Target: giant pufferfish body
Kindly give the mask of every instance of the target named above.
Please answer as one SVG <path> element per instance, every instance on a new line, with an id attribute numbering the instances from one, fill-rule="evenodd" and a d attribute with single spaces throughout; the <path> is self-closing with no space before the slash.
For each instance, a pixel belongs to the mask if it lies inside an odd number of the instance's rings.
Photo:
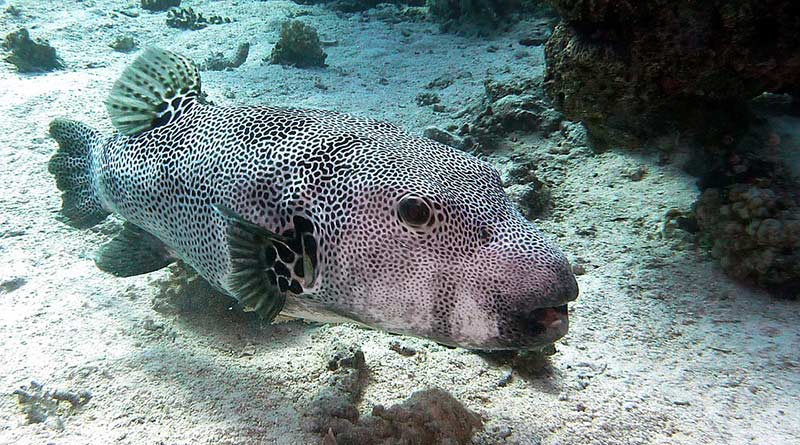
<path id="1" fill-rule="evenodd" d="M 112 212 L 126 220 L 123 231 L 101 249 L 96 261 L 101 269 L 122 277 L 155 271 L 180 258 L 216 287 L 271 321 L 278 313 L 326 322 L 350 321 L 392 332 L 429 338 L 445 344 L 480 349 L 531 349 L 553 342 L 567 333 L 567 303 L 577 298 L 577 284 L 563 253 L 516 210 L 505 194 L 497 171 L 473 156 L 428 139 L 411 135 L 388 123 L 326 111 L 264 107 L 226 107 L 207 104 L 202 100 L 198 70 L 188 58 L 152 47 L 139 56 L 115 84 L 106 105 L 118 132 L 108 137 L 76 121 L 56 119 L 49 131 L 60 147 L 48 165 L 62 191 L 62 214 L 67 223 L 80 228 L 94 226 Z"/>

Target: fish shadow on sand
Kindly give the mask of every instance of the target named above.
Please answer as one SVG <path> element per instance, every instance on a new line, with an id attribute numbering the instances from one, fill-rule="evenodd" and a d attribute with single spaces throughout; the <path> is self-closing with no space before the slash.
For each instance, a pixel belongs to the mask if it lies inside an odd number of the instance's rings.
<path id="1" fill-rule="evenodd" d="M 302 387 L 293 376 L 302 376 L 303 369 L 308 370 L 309 364 L 298 360 L 294 364 L 265 359 L 270 349 L 285 348 L 285 344 L 277 343 L 272 346 L 259 345 L 261 358 L 231 349 L 220 354 L 209 354 L 205 348 L 194 348 L 179 344 L 171 345 L 161 343 L 135 352 L 126 359 L 122 366 L 129 368 L 128 372 L 140 375 L 138 379 L 149 381 L 144 390 L 126 396 L 132 422 L 136 422 L 137 413 L 144 413 L 155 418 L 163 418 L 164 427 L 169 427 L 172 416 L 201 416 L 210 427 L 216 424 L 235 430 L 244 443 L 254 443 L 258 440 L 268 440 L 270 431 L 278 430 L 277 426 L 288 419 L 299 418 L 303 401 L 296 400 L 299 395 L 302 400 Z M 273 413 L 266 419 L 264 413 Z M 222 349 L 231 345 L 221 345 Z"/>
<path id="2" fill-rule="evenodd" d="M 558 394 L 563 391 L 563 376 L 561 371 L 553 365 L 550 356 L 556 352 L 552 345 L 540 351 L 475 351 L 474 353 L 480 357 L 490 366 L 496 368 L 509 368 L 508 372 L 497 384 L 501 387 L 509 385 L 514 378 L 520 378 L 539 392 L 551 394 Z"/>
<path id="3" fill-rule="evenodd" d="M 169 266 L 169 276 L 154 283 L 159 290 L 151 302 L 153 310 L 163 315 L 175 317 L 176 323 L 200 335 L 213 336 L 229 329 L 234 329 L 240 332 L 240 336 L 252 339 L 261 337 L 265 331 L 273 336 L 285 331 L 287 325 L 311 327 L 320 324 L 295 321 L 289 318 L 279 318 L 271 324 L 261 319 L 257 313 L 245 311 L 233 298 L 217 290 L 188 266 L 182 263 L 177 263 Z"/>
<path id="4" fill-rule="evenodd" d="M 146 319 L 132 327 L 131 335 L 136 336 L 139 347 L 118 363 L 124 373 L 138 375 L 133 379 L 150 382 L 127 396 L 123 403 L 130 405 L 130 423 L 135 424 L 142 415 L 163 419 L 167 427 L 171 416 L 190 416 L 200 412 L 207 422 L 233 428 L 244 442 L 254 443 L 270 439 L 270 431 L 280 430 L 279 423 L 291 419 L 299 419 L 303 413 L 304 386 L 324 369 L 324 362 L 317 357 L 310 337 L 316 327 L 297 320 L 276 324 L 265 323 L 254 314 L 231 308 L 224 296 L 215 291 L 182 294 L 191 290 L 200 290 L 208 284 L 193 283 L 174 296 L 179 308 L 172 319 Z M 265 421 L 264 412 L 274 413 Z M 276 360 L 274 352 L 279 352 L 281 359 Z"/>

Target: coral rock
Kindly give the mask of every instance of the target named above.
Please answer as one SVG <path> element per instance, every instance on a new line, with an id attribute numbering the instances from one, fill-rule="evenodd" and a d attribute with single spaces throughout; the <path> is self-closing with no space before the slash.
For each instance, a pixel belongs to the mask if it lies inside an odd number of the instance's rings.
<path id="1" fill-rule="evenodd" d="M 800 3 L 792 0 L 750 1 L 675 1 L 549 0 L 563 17 L 546 46 L 547 74 L 547 91 L 569 119 L 585 121 L 596 141 L 608 143 L 629 143 L 675 127 L 700 130 L 708 125 L 707 119 L 734 119 L 742 110 L 746 101 L 766 91 L 796 93 L 800 91 Z M 727 123 L 732 132 L 737 130 L 735 123 Z"/>
<path id="2" fill-rule="evenodd" d="M 281 29 L 280 38 L 273 49 L 270 60 L 272 64 L 292 65 L 300 68 L 313 67 L 324 67 L 327 54 L 322 50 L 317 32 L 314 28 L 298 20 L 294 20 L 283 24 Z"/>
<path id="3" fill-rule="evenodd" d="M 4 49 L 12 51 L 11 53 L 5 60 L 17 67 L 18 72 L 38 72 L 49 71 L 64 68 L 63 62 L 58 56 L 55 49 L 49 45 L 48 41 L 37 39 L 32 39 L 27 29 L 23 28 L 6 36 L 5 40 L 2 45 Z"/>

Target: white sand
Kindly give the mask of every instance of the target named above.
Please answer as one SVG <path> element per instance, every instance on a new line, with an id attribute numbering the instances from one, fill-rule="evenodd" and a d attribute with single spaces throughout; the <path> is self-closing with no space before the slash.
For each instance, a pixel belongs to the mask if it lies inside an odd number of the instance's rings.
<path id="1" fill-rule="evenodd" d="M 796 303 L 781 301 L 727 279 L 705 253 L 679 241 L 663 239 L 659 234 L 668 208 L 688 209 L 697 196 L 694 180 L 672 165 L 659 166 L 654 156 L 619 150 L 600 154 L 569 144 L 569 154 L 551 154 L 564 138 L 521 138 L 517 149 L 539 162 L 539 176 L 552 186 L 556 209 L 541 225 L 587 273 L 578 277 L 582 295 L 571 307 L 572 328 L 542 376 L 493 362 L 470 352 L 351 326 L 315 326 L 298 322 L 266 327 L 244 317 L 219 312 L 163 315 L 150 304 L 167 272 L 118 280 L 96 269 L 91 255 L 109 236 L 101 230 L 77 231 L 55 220 L 61 199 L 45 166 L 57 145 L 46 136 L 49 121 L 58 116 L 75 118 L 103 129 L 110 128 L 102 102 L 113 81 L 134 55 L 114 52 L 107 45 L 117 33 L 133 32 L 141 43 L 176 50 L 201 61 L 217 50 L 232 53 L 241 41 L 253 44 L 248 61 L 236 71 L 203 73 L 204 88 L 215 103 L 285 105 L 326 108 L 389 120 L 417 132 L 430 125 L 462 124 L 464 120 L 450 117 L 482 95 L 484 79 L 543 72 L 542 48 L 527 48 L 528 57 L 514 58 L 523 26 L 490 40 L 441 34 L 432 23 L 390 23 L 358 15 L 340 16 L 325 9 L 278 1 L 184 1 L 199 11 L 231 16 L 237 22 L 189 32 L 165 27 L 165 13 L 128 17 L 110 12 L 116 9 L 139 10 L 137 1 L 85 0 L 60 2 L 16 0 L 22 18 L 0 17 L 1 37 L 23 25 L 56 47 L 69 68 L 44 75 L 18 75 L 8 63 L 0 65 L 0 284 L 18 277 L 26 281 L 18 289 L 0 294 L 0 443 L 31 444 L 169 443 L 184 444 L 318 443 L 319 438 L 302 432 L 298 419 L 327 380 L 326 353 L 337 340 L 363 348 L 371 374 L 361 408 L 366 414 L 375 403 L 390 405 L 404 400 L 415 390 L 436 386 L 445 389 L 486 419 L 486 431 L 478 434 L 475 443 L 609 444 L 800 443 L 800 314 Z M 323 39 L 339 41 L 328 49 L 328 69 L 304 70 L 263 64 L 277 38 L 279 23 L 300 10 L 311 12 L 299 18 L 317 27 Z M 52 389 L 90 390 L 95 397 L 76 413 L 64 417 L 61 432 L 50 423 L 27 424 L 11 392 L 34 379 Z M 457 82 L 439 93 L 448 112 L 439 115 L 413 101 L 428 82 L 450 72 Z M 784 123 L 778 127 L 785 147 L 800 145 L 796 126 Z M 394 340 L 418 350 L 414 357 L 404 357 L 388 348 Z M 642 165 L 649 171 L 640 182 L 628 180 L 620 174 Z M 255 346 L 255 356 L 239 357 L 247 345 Z M 497 384 L 511 372 L 514 378 L 504 387 Z M 328 90 L 314 88 L 319 80 Z"/>

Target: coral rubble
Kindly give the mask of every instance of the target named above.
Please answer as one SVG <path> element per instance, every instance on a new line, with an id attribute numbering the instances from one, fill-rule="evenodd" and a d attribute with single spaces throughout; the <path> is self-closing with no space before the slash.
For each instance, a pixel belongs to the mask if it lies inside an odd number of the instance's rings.
<path id="1" fill-rule="evenodd" d="M 199 13 L 195 12 L 191 7 L 186 8 L 173 8 L 168 11 L 166 20 L 167 26 L 175 28 L 189 30 L 197 30 L 202 29 L 210 25 L 223 24 L 232 22 L 231 18 L 213 15 L 206 17 Z"/>
<path id="2" fill-rule="evenodd" d="M 46 41 L 39 39 L 32 39 L 27 29 L 23 28 L 7 35 L 2 45 L 4 49 L 11 51 L 11 54 L 4 59 L 14 65 L 19 72 L 38 72 L 49 71 L 64 68 L 63 62 L 57 54 L 55 49 Z"/>
<path id="3" fill-rule="evenodd" d="M 302 422 L 303 427 L 306 431 L 324 436 L 323 443 L 377 445 L 469 444 L 474 433 L 483 427 L 483 420 L 444 390 L 436 389 L 415 392 L 405 402 L 387 408 L 375 404 L 370 415 L 361 417 L 356 406 L 367 382 L 368 372 L 363 352 L 355 348 L 349 348 L 340 344 L 335 346 L 327 368 L 333 373 L 326 386 L 313 401 Z"/>
<path id="4" fill-rule="evenodd" d="M 223 53 L 219 52 L 215 53 L 203 64 L 202 69 L 210 71 L 220 71 L 237 68 L 245 62 L 249 54 L 250 44 L 246 42 L 239 45 L 235 55 L 231 58 L 226 57 Z"/>
<path id="5" fill-rule="evenodd" d="M 62 416 L 68 415 L 89 402 L 93 396 L 90 392 L 84 390 L 76 393 L 60 390 L 45 390 L 43 385 L 32 380 L 29 386 L 17 389 L 12 393 L 18 397 L 18 403 L 26 417 L 27 423 L 48 423 L 56 429 L 60 430 L 64 428 Z"/>
<path id="6" fill-rule="evenodd" d="M 495 149 L 503 136 L 513 132 L 528 133 L 538 131 L 546 135 L 558 129 L 563 117 L 560 113 L 553 109 L 549 101 L 542 94 L 542 78 L 533 77 L 531 78 L 519 78 L 505 82 L 500 82 L 489 80 L 485 82 L 485 97 L 482 108 L 471 122 L 460 129 L 460 134 L 463 138 L 463 148 L 479 151 L 489 151 Z"/>

